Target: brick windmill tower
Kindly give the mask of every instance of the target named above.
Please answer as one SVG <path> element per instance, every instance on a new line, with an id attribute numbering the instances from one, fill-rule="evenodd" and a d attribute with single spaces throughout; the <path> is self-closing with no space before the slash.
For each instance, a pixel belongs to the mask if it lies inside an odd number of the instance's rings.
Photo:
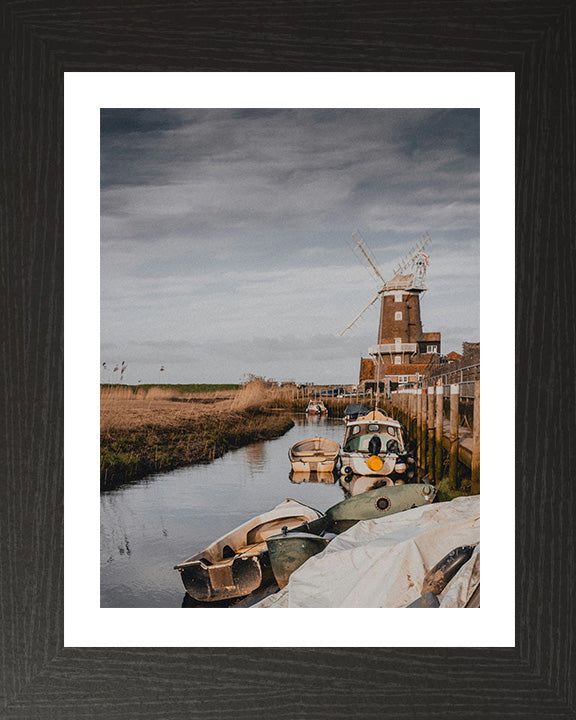
<path id="1" fill-rule="evenodd" d="M 391 389 L 414 384 L 432 360 L 438 357 L 440 350 L 440 333 L 423 333 L 420 309 L 420 297 L 426 290 L 426 270 L 428 266 L 428 256 L 424 251 L 431 239 L 427 233 L 394 270 L 394 277 L 390 280 L 385 280 L 371 256 L 362 237 L 357 233 L 352 236 L 359 250 L 372 268 L 382 285 L 375 296 L 342 333 L 346 332 L 380 297 L 381 303 L 377 344 L 369 348 L 368 352 L 371 357 L 361 359 L 360 384 L 365 387 L 375 386 L 377 379 Z"/>

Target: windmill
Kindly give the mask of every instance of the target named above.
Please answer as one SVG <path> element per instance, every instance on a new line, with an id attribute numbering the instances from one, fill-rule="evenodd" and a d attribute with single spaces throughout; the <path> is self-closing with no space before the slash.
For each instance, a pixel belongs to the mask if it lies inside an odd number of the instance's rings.
<path id="1" fill-rule="evenodd" d="M 354 325 L 366 311 L 380 298 L 381 304 L 378 344 L 387 346 L 393 344 L 396 350 L 400 350 L 399 345 L 412 345 L 417 342 L 422 334 L 422 327 L 420 318 L 419 295 L 426 290 L 426 272 L 428 264 L 428 257 L 424 250 L 431 240 L 429 233 L 425 233 L 420 240 L 407 254 L 394 269 L 394 277 L 390 280 L 385 280 L 360 233 L 356 231 L 352 236 L 357 248 L 375 273 L 381 285 L 374 297 L 344 330 L 339 334 L 342 335 Z M 404 351 L 416 352 L 415 348 L 403 348 Z"/>

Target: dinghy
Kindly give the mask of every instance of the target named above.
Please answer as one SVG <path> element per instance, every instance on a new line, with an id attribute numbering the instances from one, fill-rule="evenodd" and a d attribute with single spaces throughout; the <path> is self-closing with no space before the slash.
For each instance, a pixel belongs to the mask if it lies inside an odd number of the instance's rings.
<path id="1" fill-rule="evenodd" d="M 296 443 L 289 449 L 288 454 L 294 472 L 332 472 L 339 456 L 340 446 L 336 441 L 319 437 L 307 438 Z"/>
<path id="2" fill-rule="evenodd" d="M 321 517 L 321 513 L 294 500 L 288 499 L 268 512 L 255 517 L 214 542 L 201 552 L 176 565 L 174 569 L 179 570 L 187 593 L 196 600 L 206 602 L 244 596 L 249 594 L 273 579 L 266 543 L 267 537 L 278 533 L 283 527 L 292 528 Z"/>

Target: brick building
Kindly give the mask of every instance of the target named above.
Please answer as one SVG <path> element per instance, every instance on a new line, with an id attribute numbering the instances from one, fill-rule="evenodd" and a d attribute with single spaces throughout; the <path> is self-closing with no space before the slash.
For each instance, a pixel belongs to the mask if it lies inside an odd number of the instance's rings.
<path id="1" fill-rule="evenodd" d="M 436 362 L 441 352 L 441 334 L 437 332 L 423 332 L 420 309 L 420 296 L 426 289 L 422 277 L 413 274 L 405 275 L 399 273 L 380 290 L 381 305 L 377 344 L 368 349 L 369 357 L 361 358 L 359 379 L 360 387 L 365 389 L 374 388 L 379 377 L 381 389 L 388 387 L 393 390 L 399 387 L 412 385 L 423 374 L 430 363 Z"/>

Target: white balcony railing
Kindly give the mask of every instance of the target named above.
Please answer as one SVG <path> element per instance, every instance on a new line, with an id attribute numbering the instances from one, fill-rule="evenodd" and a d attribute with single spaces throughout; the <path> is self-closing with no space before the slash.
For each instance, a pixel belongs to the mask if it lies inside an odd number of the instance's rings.
<path id="1" fill-rule="evenodd" d="M 397 344 L 393 343 L 391 344 L 382 344 L 370 346 L 368 350 L 370 355 L 374 355 L 394 353 L 413 353 L 417 351 L 417 343 L 405 343 Z"/>

